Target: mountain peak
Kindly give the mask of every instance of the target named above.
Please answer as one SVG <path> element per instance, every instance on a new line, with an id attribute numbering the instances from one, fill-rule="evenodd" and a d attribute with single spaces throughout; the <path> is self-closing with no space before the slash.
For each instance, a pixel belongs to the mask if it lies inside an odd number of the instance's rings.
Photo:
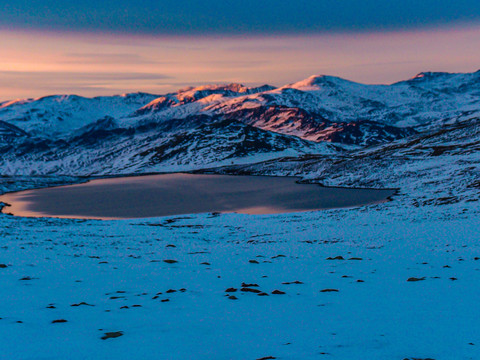
<path id="1" fill-rule="evenodd" d="M 208 84 L 194 87 L 192 86 L 188 87 L 178 90 L 178 93 L 194 92 L 203 91 L 224 91 L 241 92 L 245 92 L 247 88 L 242 84 L 236 83 L 231 83 L 229 84 Z"/>
<path id="2" fill-rule="evenodd" d="M 412 78 L 409 80 L 418 80 L 423 79 L 421 80 L 428 79 L 433 79 L 446 76 L 448 75 L 452 75 L 451 73 L 445 72 L 420 72 Z"/>
<path id="3" fill-rule="evenodd" d="M 291 84 L 285 86 L 285 88 L 292 88 L 300 90 L 317 90 L 323 87 L 334 87 L 338 84 L 342 82 L 346 82 L 347 83 L 351 81 L 343 79 L 339 77 L 327 75 L 313 75 L 298 82 Z"/>
<path id="4" fill-rule="evenodd" d="M 322 74 L 320 75 L 312 75 L 307 78 L 296 83 L 294 83 L 298 85 L 309 86 L 313 86 L 324 82 L 330 78 L 334 78 L 333 77 L 326 75 Z"/>

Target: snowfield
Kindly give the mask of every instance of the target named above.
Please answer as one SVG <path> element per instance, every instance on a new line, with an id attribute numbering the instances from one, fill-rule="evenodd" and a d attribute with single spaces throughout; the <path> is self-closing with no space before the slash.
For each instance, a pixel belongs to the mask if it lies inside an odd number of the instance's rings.
<path id="1" fill-rule="evenodd" d="M 416 208 L 398 208 L 394 201 L 388 204 L 352 209 L 268 216 L 253 216 L 233 214 L 215 215 L 211 214 L 129 221 L 91 221 L 2 217 L 0 258 L 3 264 L 1 270 L 0 345 L 4 359 L 257 359 L 270 356 L 279 359 L 427 359 L 478 359 L 480 342 L 478 302 L 480 295 L 480 261 L 478 207 L 455 206 Z M 121 336 L 102 340 L 108 334 Z"/>

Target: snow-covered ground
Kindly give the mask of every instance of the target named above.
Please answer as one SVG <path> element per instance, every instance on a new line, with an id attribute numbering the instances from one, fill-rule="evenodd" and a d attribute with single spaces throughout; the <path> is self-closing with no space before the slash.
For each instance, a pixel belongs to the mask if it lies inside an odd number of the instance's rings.
<path id="1" fill-rule="evenodd" d="M 257 359 L 270 356 L 279 359 L 426 359 L 479 359 L 480 341 L 478 302 L 480 298 L 480 279 L 479 208 L 471 203 L 418 207 L 399 207 L 395 200 L 386 204 L 358 208 L 292 214 L 255 216 L 232 214 L 213 214 L 120 221 L 94 221 L 18 218 L 5 215 L 0 216 L 0 261 L 1 265 L 0 346 L 3 359 Z M 122 336 L 102 340 L 106 333 Z M 276 289 L 286 294 L 273 294 Z M 327 260 L 340 256 L 344 259 Z"/>

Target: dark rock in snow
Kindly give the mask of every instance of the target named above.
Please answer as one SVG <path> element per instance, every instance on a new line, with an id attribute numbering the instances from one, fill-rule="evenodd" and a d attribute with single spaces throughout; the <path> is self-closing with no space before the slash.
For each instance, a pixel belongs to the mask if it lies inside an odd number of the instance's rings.
<path id="1" fill-rule="evenodd" d="M 244 287 L 240 289 L 240 291 L 245 292 L 260 293 L 261 293 L 261 291 L 257 289 L 247 288 L 249 287 Z"/>
<path id="2" fill-rule="evenodd" d="M 116 331 L 114 332 L 106 332 L 104 336 L 101 337 L 102 340 L 104 340 L 112 338 L 117 338 L 124 335 L 123 332 L 124 331 Z"/>
<path id="3" fill-rule="evenodd" d="M 87 302 L 79 302 L 81 303 L 76 303 L 69 305 L 72 307 L 76 307 L 84 305 L 85 306 L 94 306 L 94 305 L 86 303 Z"/>
<path id="4" fill-rule="evenodd" d="M 297 281 L 289 282 L 283 282 L 282 284 L 288 285 L 293 284 L 303 284 L 303 282 L 296 280 Z"/>
<path id="5" fill-rule="evenodd" d="M 178 263 L 178 261 L 176 260 L 168 259 L 166 260 L 162 260 L 166 263 L 171 264 Z"/>

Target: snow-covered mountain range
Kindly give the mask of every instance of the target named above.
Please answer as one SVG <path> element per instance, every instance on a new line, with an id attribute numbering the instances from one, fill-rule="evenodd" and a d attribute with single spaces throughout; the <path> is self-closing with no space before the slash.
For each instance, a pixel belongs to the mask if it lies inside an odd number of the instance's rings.
<path id="1" fill-rule="evenodd" d="M 438 73 L 421 73 L 411 79 L 388 85 L 365 85 L 330 76 L 313 76 L 299 82 L 276 88 L 272 86 L 248 87 L 237 84 L 191 87 L 160 96 L 142 93 L 105 97 L 88 98 L 72 95 L 60 95 L 0 103 L 0 137 L 2 141 L 0 167 L 2 175 L 49 174 L 93 175 L 198 169 L 207 167 L 256 163 L 282 157 L 327 158 L 334 162 L 356 159 L 349 167 L 363 163 L 365 158 L 380 157 L 400 151 L 417 154 L 419 140 L 459 123 L 470 121 L 480 114 L 480 71 L 464 74 Z M 442 153 L 451 151 L 453 138 L 448 137 L 435 146 L 444 146 Z M 434 156 L 423 151 L 422 156 Z"/>

